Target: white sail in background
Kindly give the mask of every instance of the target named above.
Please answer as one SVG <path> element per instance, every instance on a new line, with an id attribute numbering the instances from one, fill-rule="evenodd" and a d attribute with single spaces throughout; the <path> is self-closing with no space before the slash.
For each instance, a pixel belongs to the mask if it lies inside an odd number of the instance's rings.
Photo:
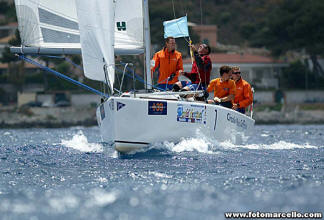
<path id="1" fill-rule="evenodd" d="M 79 23 L 77 15 L 75 0 L 15 0 L 19 29 L 23 46 L 36 47 L 40 52 L 44 48 L 62 48 L 62 51 L 69 51 L 64 49 L 72 48 L 76 51 L 80 51 L 80 42 Z M 143 53 L 143 5 L 142 0 L 116 0 L 116 7 L 115 16 L 116 20 L 115 27 L 115 50 L 116 54 L 138 54 Z"/>
<path id="2" fill-rule="evenodd" d="M 79 23 L 82 56 L 84 71 L 86 77 L 94 80 L 105 81 L 105 67 L 108 71 L 108 77 L 110 89 L 113 89 L 114 77 L 114 36 L 114 0 L 76 0 L 77 12 Z"/>
<path id="3" fill-rule="evenodd" d="M 16 9 L 18 21 L 18 26 L 23 46 L 49 47 L 56 48 L 62 47 L 63 48 L 80 48 L 80 43 L 79 30 L 76 11 L 75 3 L 74 1 L 58 0 L 15 0 Z"/>

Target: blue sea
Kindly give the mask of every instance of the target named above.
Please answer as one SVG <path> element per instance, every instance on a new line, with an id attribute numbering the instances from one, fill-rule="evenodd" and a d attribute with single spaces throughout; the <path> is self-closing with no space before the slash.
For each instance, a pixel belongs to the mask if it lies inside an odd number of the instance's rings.
<path id="1" fill-rule="evenodd" d="M 134 219 L 144 220 L 155 219 L 225 219 L 224 212 L 293 212 L 324 212 L 324 125 L 270 125 L 255 127 L 254 135 L 247 137 L 243 145 L 234 145 L 228 142 L 220 143 L 206 139 L 202 136 L 184 139 L 180 143 L 164 142 L 143 151 L 127 155 L 119 155 L 108 145 L 101 142 L 101 138 L 97 127 L 79 127 L 55 129 L 0 129 L 0 219 L 28 219 L 32 220 L 45 219 L 117 219 L 121 220 Z"/>

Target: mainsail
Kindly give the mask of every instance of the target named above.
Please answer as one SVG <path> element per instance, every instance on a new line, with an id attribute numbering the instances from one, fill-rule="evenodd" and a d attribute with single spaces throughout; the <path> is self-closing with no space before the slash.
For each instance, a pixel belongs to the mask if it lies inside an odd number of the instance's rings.
<path id="1" fill-rule="evenodd" d="M 81 53 L 79 25 L 75 0 L 15 0 L 19 29 L 22 41 L 22 46 L 32 53 L 46 53 L 46 51 L 57 53 Z M 138 54 L 143 53 L 143 6 L 142 0 L 116 0 L 115 21 L 115 40 L 114 44 L 115 54 Z"/>
<path id="2" fill-rule="evenodd" d="M 16 0 L 15 2 L 19 28 L 21 38 L 23 46 L 29 46 L 53 48 L 80 48 L 80 43 L 79 30 L 76 11 L 75 3 L 74 1 L 54 0 L 56 1 L 48 0 Z"/>

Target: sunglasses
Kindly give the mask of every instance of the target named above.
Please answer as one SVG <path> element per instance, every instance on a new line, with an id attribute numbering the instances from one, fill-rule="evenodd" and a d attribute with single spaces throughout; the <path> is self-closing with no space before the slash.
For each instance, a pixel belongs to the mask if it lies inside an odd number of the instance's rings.
<path id="1" fill-rule="evenodd" d="M 241 74 L 241 72 L 234 72 L 231 74 Z"/>

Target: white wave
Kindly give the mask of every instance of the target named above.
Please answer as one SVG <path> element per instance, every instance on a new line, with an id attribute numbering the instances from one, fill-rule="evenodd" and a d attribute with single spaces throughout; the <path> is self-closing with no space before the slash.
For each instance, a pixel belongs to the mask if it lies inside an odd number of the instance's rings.
<path id="1" fill-rule="evenodd" d="M 79 199 L 73 195 L 72 194 L 68 194 L 61 197 L 54 198 L 50 198 L 48 202 L 51 208 L 57 213 L 64 213 L 68 211 L 69 210 L 73 209 L 79 205 Z"/>
<path id="2" fill-rule="evenodd" d="M 107 183 L 108 182 L 107 178 L 101 177 L 100 176 L 97 180 L 102 183 Z"/>
<path id="3" fill-rule="evenodd" d="M 116 159 L 117 157 L 118 159 L 118 152 L 116 151 L 112 151 L 114 152 L 110 155 L 111 157 Z"/>
<path id="4" fill-rule="evenodd" d="M 157 172 L 151 171 L 149 171 L 148 174 L 151 175 L 152 175 L 159 178 L 171 178 L 173 177 L 164 173 Z"/>
<path id="5" fill-rule="evenodd" d="M 172 142 L 164 142 L 163 144 L 171 151 L 177 152 L 192 151 L 196 151 L 201 153 L 214 154 L 216 153 L 211 150 L 212 145 L 207 139 L 203 138 L 191 138 L 187 139 L 182 139 L 179 143 L 175 144 Z"/>
<path id="6" fill-rule="evenodd" d="M 243 148 L 260 150 L 264 150 L 269 149 L 273 150 L 294 149 L 315 149 L 319 148 L 317 146 L 309 145 L 308 143 L 304 144 L 299 144 L 291 143 L 284 141 L 280 141 L 272 144 L 256 144 L 236 145 L 229 142 L 223 142 L 219 144 L 222 147 L 226 149 L 234 149 Z"/>
<path id="7" fill-rule="evenodd" d="M 102 152 L 103 150 L 103 146 L 99 144 L 95 143 L 89 143 L 86 136 L 84 135 L 82 131 L 79 131 L 78 133 L 73 136 L 71 140 L 61 140 L 61 144 L 65 146 L 65 147 L 72 148 L 76 150 L 78 150 L 82 152 Z"/>
<path id="8" fill-rule="evenodd" d="M 86 206 L 89 207 L 97 206 L 102 207 L 112 204 L 117 200 L 120 193 L 119 191 L 115 191 L 107 192 L 101 189 L 92 189 L 89 194 L 90 194 L 90 199 L 87 201 Z"/>

